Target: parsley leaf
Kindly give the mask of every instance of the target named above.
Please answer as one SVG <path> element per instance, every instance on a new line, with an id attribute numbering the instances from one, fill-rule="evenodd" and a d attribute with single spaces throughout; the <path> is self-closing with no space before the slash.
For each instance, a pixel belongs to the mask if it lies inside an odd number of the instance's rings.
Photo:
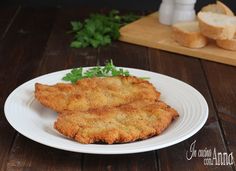
<path id="1" fill-rule="evenodd" d="M 74 33 L 75 35 L 73 40 L 70 45 L 71 47 L 76 48 L 84 48 L 90 46 L 96 48 L 110 44 L 112 40 L 116 40 L 120 37 L 120 33 L 119 31 L 120 27 L 133 21 L 138 19 L 140 17 L 139 16 L 132 14 L 123 15 L 123 16 L 119 15 L 119 11 L 115 10 L 112 10 L 108 15 L 98 14 L 91 14 L 89 18 L 86 19 L 83 23 L 79 21 L 73 21 L 71 22 L 72 30 L 67 33 Z"/>
<path id="2" fill-rule="evenodd" d="M 83 69 L 81 68 L 75 68 L 77 69 L 72 69 L 70 73 L 67 73 L 65 77 L 63 77 L 63 80 L 67 81 L 71 81 L 71 83 L 75 83 L 78 79 L 79 80 L 83 78 L 82 74 L 83 76 Z"/>
<path id="3" fill-rule="evenodd" d="M 110 60 L 110 61 L 106 63 L 104 67 L 99 66 L 93 67 L 87 70 L 88 71 L 83 71 L 83 69 L 82 67 L 73 69 L 62 78 L 62 80 L 66 81 L 70 81 L 71 83 L 75 83 L 79 80 L 86 78 L 101 77 L 118 76 L 128 76 L 130 75 L 128 71 L 121 68 L 118 68 L 114 65 L 112 60 Z"/>

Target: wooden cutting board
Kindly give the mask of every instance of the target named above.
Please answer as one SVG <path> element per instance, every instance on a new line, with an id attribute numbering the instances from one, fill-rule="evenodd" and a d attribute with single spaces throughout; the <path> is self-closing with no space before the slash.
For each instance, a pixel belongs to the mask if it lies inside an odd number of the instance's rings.
<path id="1" fill-rule="evenodd" d="M 222 49 L 216 46 L 214 41 L 210 42 L 206 47 L 199 49 L 192 49 L 181 46 L 174 41 L 171 37 L 171 27 L 163 25 L 158 22 L 158 13 L 156 12 L 152 14 L 142 18 L 121 28 L 120 31 L 121 35 L 120 40 L 126 42 L 149 47 L 168 51 L 186 55 L 199 58 L 213 61 L 222 63 L 236 66 L 236 51 L 230 51 Z"/>

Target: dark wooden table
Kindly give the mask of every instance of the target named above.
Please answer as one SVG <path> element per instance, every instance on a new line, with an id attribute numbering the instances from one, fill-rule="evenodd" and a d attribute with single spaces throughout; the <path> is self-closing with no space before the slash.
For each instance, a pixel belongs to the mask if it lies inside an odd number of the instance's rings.
<path id="1" fill-rule="evenodd" d="M 1 105 L 0 126 L 0 169 L 4 171 L 25 170 L 25 171 L 54 170 L 78 170 L 82 171 L 95 170 L 118 170 L 120 171 L 131 170 L 149 171 L 160 170 L 164 171 L 169 170 L 235 170 L 235 165 L 216 165 L 210 166 L 204 165 L 203 158 L 197 157 L 190 160 L 186 160 L 186 152 L 189 151 L 190 145 L 196 140 L 196 149 L 214 149 L 218 152 L 230 154 L 232 152 L 236 159 L 236 68 L 231 66 L 188 57 L 159 50 L 123 43 L 118 41 L 109 46 L 97 49 L 88 48 L 82 49 L 73 49 L 68 46 L 72 38 L 71 36 L 64 33 L 70 29 L 69 21 L 82 19 L 87 16 L 91 11 L 83 8 L 71 9 L 60 8 L 42 9 L 38 9 L 15 7 L 0 9 L 0 101 Z M 199 132 L 190 138 L 178 144 L 159 150 L 136 154 L 120 155 L 99 155 L 85 154 L 69 152 L 48 147 L 35 142 L 21 135 L 12 128 L 6 120 L 4 113 L 4 103 L 8 95 L 19 85 L 31 79 L 40 75 L 63 69 L 84 66 L 92 66 L 98 64 L 102 64 L 108 59 L 113 59 L 114 63 L 119 66 L 131 67 L 143 69 L 165 74 L 183 81 L 191 85 L 201 92 L 208 102 L 209 108 L 209 116 L 206 124 Z"/>

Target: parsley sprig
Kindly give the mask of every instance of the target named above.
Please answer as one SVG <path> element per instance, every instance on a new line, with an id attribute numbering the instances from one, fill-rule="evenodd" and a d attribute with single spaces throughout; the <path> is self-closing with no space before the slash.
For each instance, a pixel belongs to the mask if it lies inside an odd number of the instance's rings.
<path id="1" fill-rule="evenodd" d="M 94 47 L 95 48 L 103 46 L 110 44 L 112 40 L 117 40 L 120 36 L 119 28 L 124 25 L 129 23 L 139 18 L 139 16 L 129 13 L 131 14 L 123 15 L 124 16 L 119 15 L 119 11 L 115 10 L 112 10 L 108 15 L 98 14 L 91 14 L 89 18 L 86 19 L 83 23 L 79 21 L 73 21 L 71 22 L 72 30 L 68 32 L 75 34 L 74 38 L 70 45 L 71 47 L 76 48 L 84 48 L 90 46 Z"/>
<path id="2" fill-rule="evenodd" d="M 65 81 L 70 81 L 71 83 L 75 83 L 79 80 L 86 78 L 101 77 L 118 76 L 128 76 L 130 75 L 128 71 L 121 68 L 118 68 L 114 65 L 112 60 L 110 60 L 110 61 L 106 63 L 104 67 L 100 66 L 93 67 L 85 71 L 84 72 L 82 67 L 73 69 L 72 68 L 71 72 L 66 74 L 67 75 L 62 78 Z"/>

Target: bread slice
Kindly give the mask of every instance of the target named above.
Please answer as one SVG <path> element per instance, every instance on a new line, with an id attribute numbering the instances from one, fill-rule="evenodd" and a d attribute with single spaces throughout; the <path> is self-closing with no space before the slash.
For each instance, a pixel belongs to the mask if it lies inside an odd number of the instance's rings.
<path id="1" fill-rule="evenodd" d="M 201 9 L 202 12 L 211 12 L 216 13 L 223 14 L 231 16 L 234 16 L 234 13 L 230 10 L 232 9 L 229 9 L 226 5 L 219 1 L 217 1 L 216 4 L 210 4 L 206 6 Z"/>
<path id="2" fill-rule="evenodd" d="M 207 42 L 207 38 L 200 33 L 200 28 L 199 30 L 198 22 L 196 21 L 192 22 L 183 22 L 174 24 L 172 28 L 173 28 L 173 36 L 174 40 L 180 44 L 181 45 L 190 48 L 201 48 L 205 46 L 206 46 Z"/>
<path id="3" fill-rule="evenodd" d="M 233 39 L 225 40 L 216 40 L 216 44 L 220 47 L 224 49 L 229 50 L 236 51 L 236 33 Z"/>
<path id="4" fill-rule="evenodd" d="M 204 35 L 209 38 L 222 40 L 227 39 L 232 39 L 234 36 L 236 29 L 236 17 L 232 16 L 228 16 L 226 15 L 209 12 L 199 12 L 198 14 L 198 18 L 200 30 L 202 33 Z"/>

